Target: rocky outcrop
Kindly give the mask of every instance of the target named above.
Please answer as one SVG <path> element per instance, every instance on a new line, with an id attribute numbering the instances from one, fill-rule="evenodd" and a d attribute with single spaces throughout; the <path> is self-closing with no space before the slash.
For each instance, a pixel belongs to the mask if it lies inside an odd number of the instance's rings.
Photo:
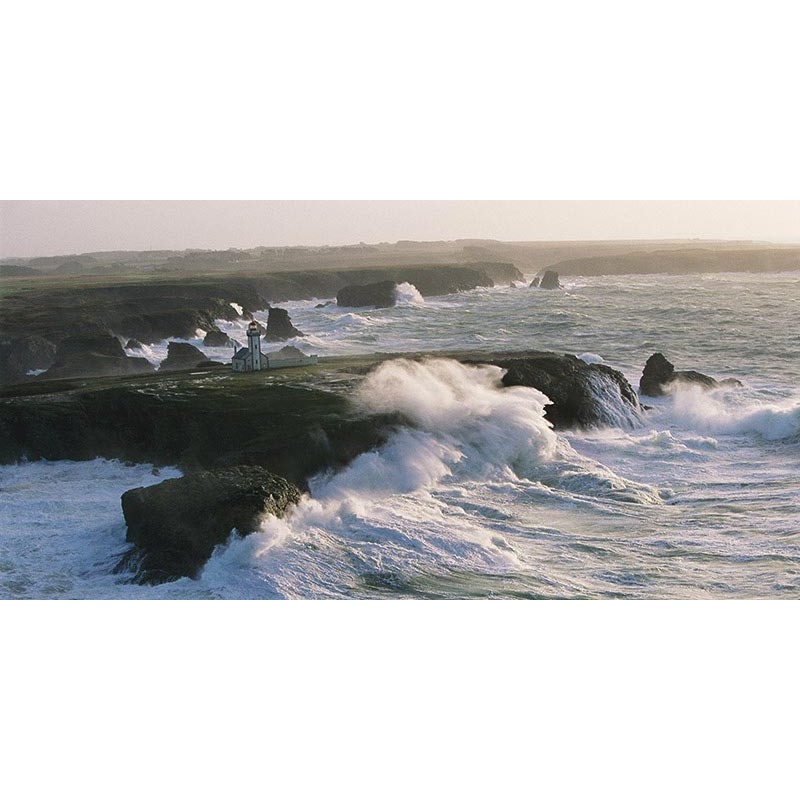
<path id="1" fill-rule="evenodd" d="M 41 377 L 48 380 L 52 379 L 86 377 L 121 376 L 154 372 L 154 367 L 147 359 L 138 357 L 127 357 L 117 337 L 106 334 L 89 334 L 82 336 L 67 337 L 58 347 L 53 364 Z"/>
<path id="2" fill-rule="evenodd" d="M 284 341 L 292 338 L 305 336 L 306 335 L 293 326 L 287 310 L 270 306 L 266 332 L 264 336 L 264 341 L 271 342 Z"/>
<path id="3" fill-rule="evenodd" d="M 22 379 L 32 370 L 45 370 L 53 364 L 57 350 L 54 344 L 40 336 L 34 335 L 0 342 L 0 375 L 5 375 L 9 378 Z"/>
<path id="4" fill-rule="evenodd" d="M 684 371 L 676 371 L 673 364 L 664 357 L 662 353 L 658 352 L 653 354 L 646 363 L 639 384 L 639 393 L 652 397 L 657 397 L 666 394 L 670 385 L 681 383 L 699 386 L 706 389 L 712 389 L 720 385 L 741 386 L 740 382 L 735 379 L 727 379 L 720 381 L 701 373 L 692 370 Z"/>
<path id="5" fill-rule="evenodd" d="M 176 465 L 186 472 L 243 464 L 260 465 L 302 487 L 310 476 L 343 466 L 360 454 L 379 446 L 393 428 L 392 419 L 356 415 L 347 397 L 332 392 L 277 383 L 261 372 L 248 381 L 240 381 L 230 369 L 223 369 L 209 382 L 209 373 L 192 371 L 148 375 L 116 383 L 105 381 L 92 385 L 53 384 L 49 392 L 41 380 L 0 391 L 0 463 L 14 463 L 20 459 L 83 460 L 99 457 L 163 466 Z"/>
<path id="6" fill-rule="evenodd" d="M 203 278 L 188 278 L 178 281 L 161 279 L 156 276 L 152 281 L 114 284 L 115 278 L 108 276 L 109 284 L 100 286 L 52 286 L 48 284 L 38 288 L 5 295 L 1 298 L 0 327 L 4 336 L 16 338 L 35 333 L 55 343 L 69 337 L 87 333 L 87 326 L 109 330 L 125 339 L 134 338 L 148 345 L 171 338 L 193 338 L 198 328 L 211 330 L 217 319 L 234 320 L 239 318 L 239 313 L 230 303 L 235 303 L 246 312 L 266 307 L 267 298 L 260 294 L 253 279 L 235 277 Z M 41 309 L 52 309 L 58 313 L 43 314 Z"/>
<path id="7" fill-rule="evenodd" d="M 143 349 L 144 345 L 138 340 L 134 338 L 128 340 L 125 346 L 125 350 L 139 350 Z"/>
<path id="8" fill-rule="evenodd" d="M 609 426 L 630 427 L 638 422 L 641 409 L 635 392 L 623 374 L 604 364 L 588 364 L 573 355 L 544 352 L 529 352 L 511 356 L 493 356 L 483 359 L 482 363 L 492 363 L 507 370 L 502 380 L 504 386 L 530 386 L 542 392 L 551 400 L 545 409 L 545 417 L 557 428 Z"/>
<path id="9" fill-rule="evenodd" d="M 156 343 L 172 337 L 189 339 L 196 336 L 198 329 L 208 330 L 214 328 L 216 316 L 203 310 L 179 308 L 174 310 L 145 312 L 124 315 L 113 322 L 113 329 L 125 337 L 134 338 L 148 344 Z"/>
<path id="10" fill-rule="evenodd" d="M 550 270 L 546 270 L 541 277 L 538 286 L 541 289 L 557 289 L 562 287 L 559 281 L 559 276 L 557 272 Z"/>
<path id="11" fill-rule="evenodd" d="M 226 334 L 217 328 L 214 328 L 205 335 L 203 342 L 204 346 L 209 347 L 232 347 L 237 344 L 237 343 L 230 339 L 227 334 Z"/>
<path id="12" fill-rule="evenodd" d="M 159 371 L 163 372 L 186 369 L 191 369 L 208 362 L 209 358 L 197 348 L 191 344 L 178 342 L 169 342 L 167 356 L 161 363 Z"/>
<path id="13" fill-rule="evenodd" d="M 283 516 L 290 507 L 300 500 L 300 491 L 295 485 L 259 466 L 237 466 L 192 474 L 148 487 L 129 490 L 122 495 L 121 504 L 127 527 L 127 541 L 136 546 L 140 557 L 136 559 L 140 581 L 159 582 L 182 576 L 195 577 L 216 547 L 225 543 L 234 529 L 243 536 L 255 530 L 264 515 Z"/>
<path id="14" fill-rule="evenodd" d="M 20 339 L 34 334 L 57 345 L 66 338 L 110 331 L 124 340 L 135 339 L 148 345 L 171 339 L 193 339 L 199 329 L 210 331 L 216 327 L 216 319 L 235 320 L 240 318 L 251 319 L 253 310 L 268 308 L 268 300 L 277 302 L 335 296 L 343 287 L 384 282 L 392 284 L 410 283 L 425 297 L 442 295 L 516 280 L 523 277 L 512 263 L 486 261 L 469 264 L 418 264 L 339 269 L 274 271 L 258 269 L 252 275 L 184 276 L 179 279 L 154 273 L 148 281 L 121 281 L 109 272 L 104 279 L 105 285 L 57 286 L 46 284 L 4 294 L 0 300 L 0 341 Z M 5 367 L 0 352 L 0 383 L 7 384 L 27 380 L 26 375 Z M 64 258 L 47 260 L 47 267 L 57 267 Z M 393 299 L 385 296 L 378 305 L 393 305 Z"/>
<path id="15" fill-rule="evenodd" d="M 477 262 L 470 262 L 466 266 L 477 271 L 484 273 L 493 280 L 495 284 L 501 284 L 524 279 L 524 276 L 514 264 L 509 262 L 493 262 L 479 261 Z"/>
<path id="16" fill-rule="evenodd" d="M 395 289 L 397 285 L 394 281 L 388 280 L 364 285 L 351 285 L 343 287 L 337 294 L 336 300 L 339 306 L 356 308 L 365 307 L 385 308 L 394 306 L 396 302 Z"/>

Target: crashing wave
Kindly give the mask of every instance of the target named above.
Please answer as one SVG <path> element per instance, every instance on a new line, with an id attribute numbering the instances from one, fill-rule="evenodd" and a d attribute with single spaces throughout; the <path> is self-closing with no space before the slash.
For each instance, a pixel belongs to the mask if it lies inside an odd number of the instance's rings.
<path id="1" fill-rule="evenodd" d="M 778 440 L 789 439 L 800 435 L 800 404 L 795 400 L 778 403 L 760 403 L 756 401 L 744 401 L 739 393 L 732 393 L 721 390 L 709 392 L 695 386 L 678 386 L 671 391 L 672 413 L 680 422 L 702 432 L 717 435 L 732 435 L 755 434 L 767 440 Z"/>
<path id="2" fill-rule="evenodd" d="M 397 285 L 394 290 L 395 306 L 424 306 L 425 302 L 424 298 L 412 283 L 404 282 Z"/>

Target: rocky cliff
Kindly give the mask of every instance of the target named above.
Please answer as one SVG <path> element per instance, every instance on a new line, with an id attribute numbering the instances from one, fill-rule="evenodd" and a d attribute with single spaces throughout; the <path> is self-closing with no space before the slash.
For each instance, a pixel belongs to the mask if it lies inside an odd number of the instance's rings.
<path id="1" fill-rule="evenodd" d="M 138 579 L 147 582 L 158 582 L 180 576 L 194 577 L 213 552 L 214 547 L 225 543 L 234 529 L 243 536 L 254 531 L 265 514 L 280 517 L 301 498 L 299 489 L 288 481 L 259 466 L 240 466 L 196 473 L 148 487 L 129 490 L 122 495 L 121 502 L 127 528 L 127 540 L 137 548 L 125 557 L 123 564 L 136 563 Z"/>

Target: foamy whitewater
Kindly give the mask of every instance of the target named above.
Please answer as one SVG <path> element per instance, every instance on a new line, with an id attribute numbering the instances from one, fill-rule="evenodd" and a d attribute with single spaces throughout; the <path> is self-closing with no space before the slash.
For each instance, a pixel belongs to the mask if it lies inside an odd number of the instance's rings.
<path id="1" fill-rule="evenodd" d="M 175 470 L 105 461 L 32 463 L 0 467 L 0 596 L 52 598 L 340 598 L 345 597 L 496 598 L 800 598 L 800 379 L 799 272 L 762 275 L 568 277 L 563 291 L 530 290 L 521 285 L 423 299 L 408 283 L 397 288 L 398 306 L 388 309 L 315 308 L 330 298 L 280 304 L 307 336 L 288 343 L 319 355 L 437 351 L 428 361 L 387 361 L 363 381 L 354 399 L 365 411 L 401 411 L 411 422 L 378 451 L 363 454 L 339 473 L 314 477 L 310 492 L 286 519 L 266 518 L 258 532 L 218 548 L 197 580 L 184 579 L 156 586 L 138 586 L 112 568 L 126 548 L 120 494 L 180 474 Z M 620 369 L 636 388 L 646 359 L 659 350 L 677 367 L 741 380 L 744 388 L 681 389 L 663 398 L 642 398 L 648 412 L 590 432 L 554 432 L 542 415 L 547 397 L 528 387 L 500 388 L 501 369 L 491 366 L 465 366 L 446 358 L 447 349 L 534 349 L 567 352 Z M 244 321 L 219 323 L 232 338 L 245 341 Z M 143 352 L 154 364 L 166 357 L 166 341 Z M 212 358 L 229 359 L 230 350 L 205 350 Z"/>

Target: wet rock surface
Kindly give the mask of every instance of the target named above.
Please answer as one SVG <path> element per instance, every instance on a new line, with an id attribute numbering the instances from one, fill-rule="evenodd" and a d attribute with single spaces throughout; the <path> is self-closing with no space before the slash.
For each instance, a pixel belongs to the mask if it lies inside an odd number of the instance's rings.
<path id="1" fill-rule="evenodd" d="M 561 286 L 558 273 L 551 270 L 546 270 L 541 276 L 537 283 L 532 282 L 530 286 L 534 288 L 537 286 L 541 289 L 556 289 L 561 288 Z"/>
<path id="2" fill-rule="evenodd" d="M 679 383 L 699 386 L 705 389 L 712 389 L 720 385 L 735 386 L 742 386 L 737 379 L 726 379 L 719 381 L 707 375 L 693 370 L 677 371 L 672 364 L 661 352 L 652 354 L 646 363 L 639 384 L 639 393 L 652 397 L 664 396 L 670 386 Z"/>
<path id="3" fill-rule="evenodd" d="M 199 472 L 144 488 L 133 489 L 122 494 L 121 502 L 127 528 L 127 541 L 136 546 L 137 551 L 126 556 L 125 563 L 136 562 L 138 579 L 143 582 L 159 582 L 182 576 L 195 577 L 212 553 L 215 547 L 226 542 L 234 529 L 242 536 L 256 530 L 261 518 L 266 515 L 281 516 L 300 499 L 300 490 L 295 485 L 259 466 L 236 466 L 228 468 Z"/>
<path id="4" fill-rule="evenodd" d="M 395 291 L 397 284 L 393 281 L 383 281 L 364 285 L 352 285 L 344 287 L 337 293 L 336 301 L 339 306 L 356 308 L 365 307 L 386 308 L 394 306 L 396 302 Z"/>
<path id="5" fill-rule="evenodd" d="M 271 307 L 268 313 L 268 319 L 266 331 L 264 335 L 264 341 L 271 342 L 284 341 L 292 338 L 305 336 L 305 334 L 298 329 L 292 324 L 291 319 L 287 310 L 281 308 Z"/>
<path id="6" fill-rule="evenodd" d="M 527 352 L 518 354 L 500 355 L 490 354 L 481 362 L 494 364 L 506 370 L 502 382 L 504 386 L 530 386 L 542 392 L 551 400 L 545 409 L 545 417 L 557 428 L 590 427 L 609 425 L 628 427 L 636 423 L 641 408 L 636 393 L 622 373 L 604 364 L 588 364 L 573 355 L 548 352 Z M 471 363 L 481 363 L 471 358 Z"/>
<path id="7" fill-rule="evenodd" d="M 153 365 L 144 358 L 127 356 L 118 339 L 110 334 L 88 335 L 70 337 L 61 342 L 56 352 L 53 364 L 43 375 L 44 379 L 109 376 L 121 376 L 146 373 L 154 371 Z"/>
<path id="8" fill-rule="evenodd" d="M 33 335 L 14 339 L 6 339 L 0 340 L 0 382 L 12 382 L 26 380 L 30 371 L 48 369 L 54 362 L 57 349 L 53 343 L 40 336 Z"/>
<path id="9" fill-rule="evenodd" d="M 169 342 L 167 356 L 161 363 L 158 371 L 163 372 L 187 369 L 191 369 L 203 364 L 209 360 L 207 356 L 194 346 L 187 343 Z"/>
<path id="10" fill-rule="evenodd" d="M 217 328 L 214 328 L 205 335 L 203 342 L 204 346 L 209 347 L 233 347 L 236 343 L 226 334 Z"/>

